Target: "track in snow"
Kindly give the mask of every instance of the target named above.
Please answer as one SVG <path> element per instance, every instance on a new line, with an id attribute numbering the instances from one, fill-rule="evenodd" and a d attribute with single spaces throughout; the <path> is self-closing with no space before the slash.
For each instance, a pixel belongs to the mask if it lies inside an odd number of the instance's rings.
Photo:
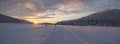
<path id="1" fill-rule="evenodd" d="M 2 24 L 1 22 L 0 27 L 0 44 L 120 44 L 120 27 L 94 27 L 90 26 L 92 27 L 88 26 L 64 26 L 60 25 L 56 26 L 50 25 L 46 26 L 42 25 L 34 25 L 18 24 L 4 24 L 4 23 Z"/>

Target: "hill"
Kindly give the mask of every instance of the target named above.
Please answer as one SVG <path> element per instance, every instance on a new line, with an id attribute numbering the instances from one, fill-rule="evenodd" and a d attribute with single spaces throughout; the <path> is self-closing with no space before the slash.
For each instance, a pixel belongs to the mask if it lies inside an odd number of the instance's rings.
<path id="1" fill-rule="evenodd" d="M 97 12 L 85 17 L 79 19 L 66 21 L 59 22 L 56 24 L 63 25 L 73 25 L 86 26 L 120 26 L 120 10 L 118 9 L 113 9 L 109 10 L 106 10 Z"/>
<path id="2" fill-rule="evenodd" d="M 8 16 L 1 14 L 0 15 L 0 23 L 31 23 L 31 22 L 24 20 L 19 19 Z"/>

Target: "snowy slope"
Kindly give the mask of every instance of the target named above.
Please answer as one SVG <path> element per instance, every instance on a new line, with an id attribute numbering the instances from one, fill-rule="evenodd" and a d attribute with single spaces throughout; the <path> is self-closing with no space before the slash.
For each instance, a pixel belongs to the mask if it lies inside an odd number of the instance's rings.
<path id="1" fill-rule="evenodd" d="M 120 44 L 120 27 L 94 27 L 90 26 L 92 27 L 88 26 L 90 27 L 84 26 L 67 26 L 59 25 L 55 26 L 51 25 L 46 26 L 42 25 L 37 25 L 21 24 L 10 24 L 0 23 L 0 44 Z"/>

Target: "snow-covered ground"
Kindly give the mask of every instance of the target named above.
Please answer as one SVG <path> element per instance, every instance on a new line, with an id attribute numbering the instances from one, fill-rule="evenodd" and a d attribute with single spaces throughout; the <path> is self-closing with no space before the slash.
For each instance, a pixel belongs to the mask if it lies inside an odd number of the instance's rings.
<path id="1" fill-rule="evenodd" d="M 22 24 L 10 24 L 0 23 L 0 44 L 120 44 L 120 27 L 98 27 L 88 26 L 90 27 L 86 26 L 70 26 L 56 25 L 58 26 L 50 25 L 46 26 L 42 25 L 38 25 Z"/>

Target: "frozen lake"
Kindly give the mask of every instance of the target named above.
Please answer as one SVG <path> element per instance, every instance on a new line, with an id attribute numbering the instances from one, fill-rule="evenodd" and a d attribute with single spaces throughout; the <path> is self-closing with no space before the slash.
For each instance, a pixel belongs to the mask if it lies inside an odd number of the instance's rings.
<path id="1" fill-rule="evenodd" d="M 91 26 L 70 26 L 56 25 L 58 26 L 50 25 L 46 26 L 42 25 L 38 25 L 22 24 L 10 24 L 0 23 L 0 44 L 120 44 L 120 27 L 99 27 L 95 26 L 97 27 Z"/>

